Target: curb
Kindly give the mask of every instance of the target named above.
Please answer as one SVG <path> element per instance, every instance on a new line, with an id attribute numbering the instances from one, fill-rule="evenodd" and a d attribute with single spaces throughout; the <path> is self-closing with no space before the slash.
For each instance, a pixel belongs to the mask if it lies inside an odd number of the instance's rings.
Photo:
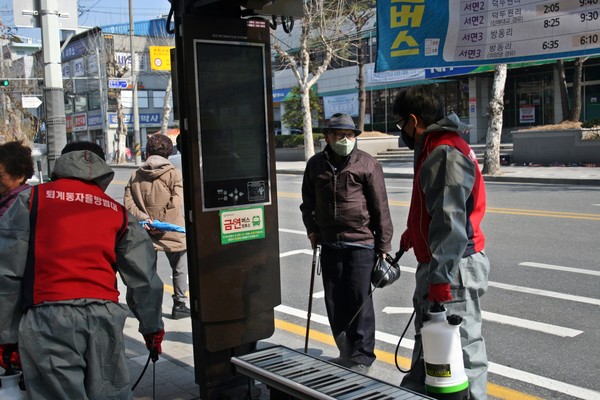
<path id="1" fill-rule="evenodd" d="M 600 186 L 600 179 L 589 179 L 567 178 L 554 178 L 532 177 L 513 177 L 497 175 L 484 175 L 484 181 L 489 182 L 525 183 L 546 184 L 561 184 L 570 185 L 593 186 Z M 410 173 L 390 172 L 384 172 L 384 176 L 387 178 L 406 179 L 413 179 L 414 174 Z M 275 172 L 283 174 L 303 175 L 304 171 L 300 171 L 295 169 L 279 169 Z"/>
<path id="2" fill-rule="evenodd" d="M 589 186 L 600 186 L 600 179 L 561 178 L 529 177 L 520 177 L 497 175 L 484 175 L 484 181 L 487 182 L 524 183 L 543 184 L 559 184 L 566 185 Z M 414 174 L 410 173 L 394 172 L 386 172 L 384 169 L 384 175 L 386 178 L 407 179 L 413 179 Z M 277 174 L 303 175 L 305 171 L 296 169 L 276 169 Z M 132 164 L 117 164 L 113 165 L 109 165 L 113 168 L 119 168 L 134 169 L 139 168 L 139 166 Z"/>

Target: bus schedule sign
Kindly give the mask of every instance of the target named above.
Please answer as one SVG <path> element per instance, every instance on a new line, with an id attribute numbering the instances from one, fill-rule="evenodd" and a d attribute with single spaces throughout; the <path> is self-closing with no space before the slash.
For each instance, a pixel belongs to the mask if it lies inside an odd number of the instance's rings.
<path id="1" fill-rule="evenodd" d="M 222 245 L 252 240 L 265 238 L 264 211 L 264 207 L 260 206 L 231 210 L 223 210 L 219 212 L 220 218 L 221 243 Z"/>
<path id="2" fill-rule="evenodd" d="M 450 0 L 443 2 L 432 0 L 377 0 L 378 40 L 377 72 L 397 69 L 484 65 L 583 56 L 600 53 L 600 0 L 558 0 L 541 2 L 537 0 Z"/>

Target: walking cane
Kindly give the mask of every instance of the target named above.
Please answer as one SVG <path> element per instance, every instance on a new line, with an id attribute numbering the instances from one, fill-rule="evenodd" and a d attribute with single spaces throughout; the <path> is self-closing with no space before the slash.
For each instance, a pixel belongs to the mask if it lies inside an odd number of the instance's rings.
<path id="1" fill-rule="evenodd" d="M 304 352 L 307 353 L 308 349 L 309 334 L 311 317 L 314 285 L 315 274 L 317 265 L 319 247 L 315 246 L 313 250 L 312 267 L 310 282 L 309 299 L 307 315 L 307 320 L 306 331 Z"/>

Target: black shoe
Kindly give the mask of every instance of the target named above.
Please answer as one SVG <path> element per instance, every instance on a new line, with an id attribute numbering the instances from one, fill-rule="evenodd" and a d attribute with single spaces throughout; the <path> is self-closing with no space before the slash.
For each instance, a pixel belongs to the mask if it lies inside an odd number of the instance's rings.
<path id="1" fill-rule="evenodd" d="M 354 364 L 348 367 L 348 368 L 353 371 L 366 375 L 369 373 L 371 367 L 364 364 L 352 363 Z"/>
<path id="2" fill-rule="evenodd" d="M 189 308 L 184 304 L 186 303 L 177 303 L 173 306 L 172 311 L 171 318 L 177 320 L 189 317 L 191 313 Z"/>
<path id="3" fill-rule="evenodd" d="M 335 357 L 337 358 L 325 359 L 328 361 L 337 365 L 348 368 L 353 365 L 353 363 L 350 359 L 343 357 Z"/>

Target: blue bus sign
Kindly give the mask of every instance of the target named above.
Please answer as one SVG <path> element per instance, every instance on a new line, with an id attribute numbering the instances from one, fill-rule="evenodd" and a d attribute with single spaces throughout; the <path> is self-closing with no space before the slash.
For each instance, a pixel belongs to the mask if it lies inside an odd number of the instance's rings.
<path id="1" fill-rule="evenodd" d="M 600 54 L 600 17 L 597 0 L 556 0 L 545 2 L 534 0 L 449 0 L 444 2 L 437 0 L 377 0 L 377 36 L 378 50 L 376 72 L 414 68 L 459 67 L 558 59 Z"/>
<path id="2" fill-rule="evenodd" d="M 128 80 L 124 79 L 109 79 L 108 84 L 108 88 L 111 89 L 126 89 L 129 85 L 129 84 Z"/>

